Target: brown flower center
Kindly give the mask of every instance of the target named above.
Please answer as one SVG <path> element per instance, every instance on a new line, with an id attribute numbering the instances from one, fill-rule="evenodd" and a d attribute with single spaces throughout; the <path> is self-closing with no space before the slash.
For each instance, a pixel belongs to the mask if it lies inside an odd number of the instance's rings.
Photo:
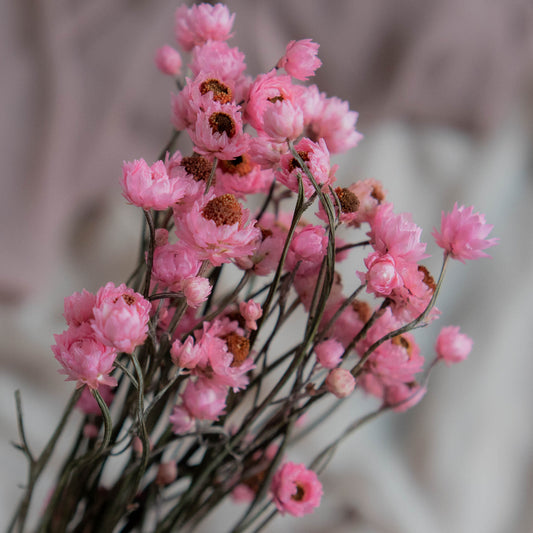
<path id="1" fill-rule="evenodd" d="M 289 172 L 291 172 L 295 169 L 297 168 L 301 168 L 301 166 L 297 159 L 293 158 L 291 160 L 288 165 Z M 301 159 L 305 162 L 309 161 L 309 157 L 308 152 L 303 151 L 299 151 L 297 152 Z"/>
<path id="2" fill-rule="evenodd" d="M 267 99 L 269 102 L 274 103 L 281 101 L 283 101 L 286 99 L 283 97 L 284 96 L 280 94 L 280 95 L 268 98 Z"/>
<path id="3" fill-rule="evenodd" d="M 200 86 L 200 92 L 203 96 L 209 92 L 213 92 L 213 100 L 224 104 L 228 103 L 232 101 L 233 96 L 231 88 L 226 85 L 217 79 L 209 78 L 203 82 Z"/>
<path id="4" fill-rule="evenodd" d="M 247 155 L 243 154 L 243 155 L 237 157 L 232 160 L 223 160 L 219 162 L 219 166 L 224 172 L 229 173 L 234 175 L 237 174 L 242 177 L 250 173 L 253 167 Z"/>
<path id="5" fill-rule="evenodd" d="M 429 289 L 433 292 L 436 290 L 436 284 L 434 279 L 427 268 L 423 265 L 419 265 L 418 267 L 418 271 L 423 273 L 424 277 L 423 278 L 423 282 L 427 285 Z"/>
<path id="6" fill-rule="evenodd" d="M 128 294 L 123 294 L 122 297 L 126 304 L 130 306 L 134 304 L 135 302 L 135 297 L 132 296 Z"/>
<path id="7" fill-rule="evenodd" d="M 337 187 L 335 191 L 340 203 L 341 209 L 343 213 L 353 213 L 357 211 L 359 207 L 360 203 L 358 198 L 353 192 L 346 188 Z"/>
<path id="8" fill-rule="evenodd" d="M 202 211 L 202 215 L 205 219 L 214 221 L 217 226 L 226 225 L 231 225 L 241 221 L 242 215 L 242 209 L 240 204 L 232 194 L 224 194 L 224 195 L 216 197 L 208 202 Z"/>
<path id="9" fill-rule="evenodd" d="M 381 185 L 377 184 L 372 187 L 371 197 L 372 197 L 378 201 L 378 203 L 381 203 L 385 198 L 385 194 Z"/>
<path id="10" fill-rule="evenodd" d="M 227 134 L 228 138 L 234 137 L 236 133 L 236 125 L 233 119 L 229 114 L 221 112 L 214 112 L 209 118 L 209 123 L 211 130 L 213 134 L 217 133 L 222 135 L 223 133 Z"/>
<path id="11" fill-rule="evenodd" d="M 192 175 L 195 181 L 207 181 L 211 173 L 212 165 L 207 159 L 203 157 L 198 154 L 194 154 L 193 156 L 188 157 L 184 157 L 181 161 L 180 165 L 185 169 L 188 174 Z"/>
<path id="12" fill-rule="evenodd" d="M 304 487 L 300 484 L 296 482 L 296 493 L 292 495 L 291 494 L 291 499 L 298 502 L 302 501 L 304 497 L 305 493 Z"/>
<path id="13" fill-rule="evenodd" d="M 248 339 L 233 332 L 225 338 L 229 351 L 233 354 L 233 361 L 231 364 L 232 367 L 238 367 L 245 361 L 249 354 L 250 348 L 250 343 Z"/>
<path id="14" fill-rule="evenodd" d="M 362 322 L 366 323 L 370 318 L 372 314 L 372 309 L 370 305 L 366 302 L 361 300 L 355 299 L 352 303 L 352 307 L 359 316 Z"/>

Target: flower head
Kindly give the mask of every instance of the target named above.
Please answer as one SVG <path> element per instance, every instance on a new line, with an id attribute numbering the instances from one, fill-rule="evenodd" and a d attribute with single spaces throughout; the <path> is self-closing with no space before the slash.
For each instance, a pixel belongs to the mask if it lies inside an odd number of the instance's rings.
<path id="1" fill-rule="evenodd" d="M 463 361 L 470 354 L 473 344 L 472 339 L 466 335 L 459 332 L 459 326 L 448 326 L 442 328 L 438 336 L 435 347 L 439 359 L 443 360 L 448 365 Z"/>
<path id="2" fill-rule="evenodd" d="M 182 65 L 182 60 L 179 52 L 172 47 L 167 45 L 165 45 L 157 50 L 154 60 L 157 67 L 162 73 L 171 76 L 177 76 L 180 74 Z"/>
<path id="3" fill-rule="evenodd" d="M 297 41 L 290 41 L 286 48 L 285 55 L 278 61 L 277 68 L 284 68 L 286 72 L 295 78 L 304 81 L 313 76 L 315 72 L 322 64 L 321 60 L 317 56 L 319 44 L 315 43 L 310 39 L 304 39 Z"/>
<path id="4" fill-rule="evenodd" d="M 294 516 L 299 517 L 313 512 L 315 508 L 319 506 L 323 492 L 322 486 L 315 472 L 306 468 L 304 464 L 296 464 L 291 462 L 287 462 L 273 475 L 271 486 L 271 490 L 274 502 L 279 512 L 283 514 L 288 513 Z"/>
<path id="5" fill-rule="evenodd" d="M 483 250 L 497 244 L 498 240 L 497 238 L 486 239 L 493 227 L 485 222 L 485 215 L 478 213 L 473 213 L 473 207 L 458 206 L 456 201 L 451 212 L 447 213 L 442 212 L 440 233 L 435 227 L 432 234 L 438 246 L 442 248 L 453 258 L 463 262 L 484 257 L 490 257 Z"/>

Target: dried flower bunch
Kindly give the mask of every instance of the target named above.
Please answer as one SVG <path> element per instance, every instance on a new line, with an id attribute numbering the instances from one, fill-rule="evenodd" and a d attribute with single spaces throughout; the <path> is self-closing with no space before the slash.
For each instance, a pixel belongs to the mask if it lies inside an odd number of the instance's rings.
<path id="1" fill-rule="evenodd" d="M 65 299 L 66 331 L 55 336 L 54 354 L 68 380 L 77 386 L 60 422 L 43 453 L 34 458 L 26 441 L 19 395 L 20 447 L 29 460 L 28 484 L 10 530 L 24 530 L 33 489 L 74 407 L 83 411 L 83 423 L 39 520 L 39 531 L 153 531 L 160 533 L 191 530 L 228 495 L 245 508 L 228 530 L 239 532 L 263 527 L 277 513 L 299 516 L 315 511 L 324 493 L 318 477 L 338 443 L 368 420 L 388 410 L 403 411 L 416 404 L 425 394 L 427 373 L 440 359 L 449 364 L 465 359 L 473 342 L 456 327 L 445 327 L 437 339 L 435 360 L 427 366 L 411 331 L 439 318 L 435 304 L 449 258 L 464 261 L 485 256 L 484 250 L 496 243 L 483 216 L 456 204 L 433 235 L 445 254 L 437 282 L 421 263 L 427 256 L 421 233 L 409 214 L 396 214 L 380 183 L 370 178 L 345 187 L 335 186 L 337 168 L 329 157 L 355 147 L 362 137 L 355 129 L 357 116 L 345 102 L 302 83 L 319 69 L 318 45 L 310 40 L 291 41 L 274 69 L 253 78 L 246 74 L 245 54 L 229 45 L 235 15 L 221 4 L 177 8 L 175 26 L 176 40 L 188 57 L 188 77 L 182 79 L 183 55 L 168 45 L 157 51 L 155 61 L 160 71 L 176 79 L 178 91 L 172 98 L 171 119 L 176 131 L 159 159 L 150 166 L 143 158 L 123 164 L 121 184 L 126 201 L 143 209 L 145 227 L 139 264 L 126 284 L 107 283 L 94 294 L 84 290 Z M 307 466 L 290 462 L 291 444 L 311 431 L 356 388 L 379 399 L 379 408 L 362 419 L 349 420 L 346 429 Z M 358 253 L 366 268 L 352 275 L 358 287 L 347 296 L 335 265 L 353 258 Z M 186 137 L 194 148 L 186 155 L 174 149 L 179 135 Z M 225 293 L 220 279 L 233 271 L 241 279 Z M 291 325 L 297 312 L 305 313 L 305 327 L 300 332 Z M 245 208 L 249 196 L 262 198 L 258 209 Z M 298 421 L 307 413 L 307 426 Z"/>

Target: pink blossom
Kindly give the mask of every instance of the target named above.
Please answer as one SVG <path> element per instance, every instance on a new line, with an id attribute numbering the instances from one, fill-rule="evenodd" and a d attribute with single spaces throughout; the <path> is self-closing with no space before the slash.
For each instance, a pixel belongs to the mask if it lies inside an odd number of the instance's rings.
<path id="1" fill-rule="evenodd" d="M 153 278 L 161 282 L 166 286 L 178 290 L 182 290 L 182 285 L 184 280 L 197 275 L 200 269 L 201 263 L 197 253 L 189 247 L 180 242 L 175 244 L 166 244 L 155 249 L 153 263 Z"/>
<path id="2" fill-rule="evenodd" d="M 257 247 L 260 234 L 259 229 L 255 227 L 255 221 L 247 223 L 248 211 L 243 209 L 233 196 L 229 194 L 213 198 L 203 205 L 197 202 L 192 207 L 189 212 L 180 217 L 176 225 L 178 237 L 195 250 L 201 260 L 208 259 L 215 267 L 241 257 L 252 255 Z"/>
<path id="3" fill-rule="evenodd" d="M 85 322 L 87 322 L 93 318 L 93 308 L 96 302 L 96 296 L 83 288 L 82 293 L 74 292 L 71 296 L 64 298 L 64 311 L 63 315 L 68 326 L 78 326 Z"/>
<path id="4" fill-rule="evenodd" d="M 295 145 L 295 149 L 310 171 L 314 179 L 318 185 L 331 185 L 336 179 L 334 175 L 338 165 L 331 166 L 330 163 L 329 151 L 323 139 L 316 143 L 307 138 L 303 138 Z M 281 170 L 276 173 L 278 181 L 294 192 L 298 192 L 298 175 L 302 176 L 302 180 L 305 197 L 308 198 L 316 191 L 314 187 L 297 160 L 290 151 L 282 156 L 280 160 Z"/>
<path id="5" fill-rule="evenodd" d="M 175 406 L 169 419 L 172 426 L 172 429 L 175 434 L 182 434 L 186 433 L 191 430 L 194 426 L 195 419 L 189 412 L 187 409 L 182 406 Z"/>
<path id="6" fill-rule="evenodd" d="M 177 465 L 175 461 L 171 461 L 167 462 L 164 462 L 159 465 L 155 481 L 155 485 L 164 486 L 168 485 L 172 483 L 176 480 L 178 472 Z"/>
<path id="7" fill-rule="evenodd" d="M 327 390 L 333 394 L 338 398 L 344 398 L 350 395 L 353 391 L 355 387 L 355 379 L 349 370 L 341 368 L 333 368 L 326 378 L 325 383 Z"/>
<path id="8" fill-rule="evenodd" d="M 299 263 L 297 274 L 303 276 L 312 274 L 316 274 L 319 270 L 327 249 L 328 239 L 325 229 L 320 226 L 316 226 L 308 225 L 296 234 L 291 242 L 287 256 L 285 267 L 290 271 L 294 270 Z"/>
<path id="9" fill-rule="evenodd" d="M 192 381 L 188 381 L 186 388 L 182 396 L 184 407 L 195 419 L 216 421 L 223 412 L 226 405 L 227 388 L 214 385 L 208 380 L 200 377 L 196 382 Z"/>
<path id="10" fill-rule="evenodd" d="M 263 312 L 260 305 L 252 299 L 245 302 L 240 302 L 239 307 L 240 312 L 246 322 L 246 328 L 253 330 L 257 330 L 257 325 L 256 321 L 262 316 Z"/>
<path id="11" fill-rule="evenodd" d="M 163 228 L 157 228 L 155 231 L 155 246 L 158 247 L 165 245 L 168 243 L 168 230 Z"/>
<path id="12" fill-rule="evenodd" d="M 237 47 L 231 48 L 225 41 L 209 41 L 202 46 L 196 47 L 193 49 L 190 67 L 193 75 L 197 76 L 201 72 L 216 72 L 222 77 L 225 82 L 231 81 L 235 84 L 241 77 L 246 68 L 245 55 Z"/>
<path id="13" fill-rule="evenodd" d="M 202 303 L 206 301 L 212 289 L 208 279 L 200 276 L 201 277 L 193 277 L 185 279 L 182 283 L 182 289 L 188 305 L 194 308 L 198 307 Z"/>
<path id="14" fill-rule="evenodd" d="M 467 260 L 478 259 L 482 257 L 490 257 L 483 250 L 497 244 L 498 240 L 497 238 L 486 239 L 493 227 L 485 222 L 485 215 L 478 213 L 473 213 L 473 207 L 458 206 L 456 202 L 451 213 L 446 213 L 442 212 L 440 233 L 434 228 L 432 234 L 438 246 L 444 249 L 451 257 L 464 263 Z"/>
<path id="15" fill-rule="evenodd" d="M 92 327 L 98 339 L 106 345 L 115 347 L 117 350 L 131 354 L 137 346 L 143 343 L 147 336 L 149 316 L 151 305 L 143 296 L 129 288 L 124 283 L 117 287 L 110 281 L 97 292 Z"/>
<path id="16" fill-rule="evenodd" d="M 181 56 L 177 50 L 170 46 L 164 45 L 157 50 L 155 57 L 155 63 L 158 69 L 164 74 L 172 76 L 177 76 L 181 73 L 182 61 Z"/>
<path id="17" fill-rule="evenodd" d="M 286 48 L 285 55 L 278 61 L 277 68 L 284 68 L 286 72 L 295 78 L 304 81 L 315 74 L 315 71 L 323 64 L 317 56 L 319 44 L 315 43 L 310 39 L 303 39 L 298 41 L 290 41 Z"/>
<path id="18" fill-rule="evenodd" d="M 288 140 L 295 140 L 303 133 L 303 113 L 299 107 L 289 100 L 280 100 L 272 103 L 266 106 L 263 116 L 263 130 L 264 134 L 276 142 L 282 142 Z"/>
<path id="19" fill-rule="evenodd" d="M 328 339 L 317 344 L 314 349 L 319 364 L 323 367 L 328 369 L 332 369 L 338 366 L 342 359 L 344 351 L 342 344 L 335 339 Z"/>
<path id="20" fill-rule="evenodd" d="M 123 162 L 123 174 L 121 180 L 123 195 L 128 201 L 135 205 L 144 209 L 149 209 L 164 210 L 176 203 L 185 195 L 186 189 L 186 183 L 178 179 L 170 179 L 167 173 L 165 165 L 162 161 L 158 161 L 149 167 L 145 161 L 143 159 L 130 162 Z"/>
<path id="21" fill-rule="evenodd" d="M 219 3 L 215 5 L 205 4 L 193 5 L 190 9 L 185 5 L 180 6 L 176 11 L 175 18 L 175 32 L 176 40 L 184 50 L 188 51 L 192 50 L 194 46 L 202 45 L 209 40 L 218 41 L 224 41 L 230 38 L 235 15 L 230 13 L 227 7 Z"/>
<path id="22" fill-rule="evenodd" d="M 219 159 L 226 160 L 235 158 L 247 151 L 249 136 L 243 132 L 243 125 L 239 106 L 231 103 L 221 104 L 213 100 L 198 112 L 194 126 L 187 129 L 197 153 L 207 156 L 215 156 Z"/>
<path id="23" fill-rule="evenodd" d="M 59 335 L 54 335 L 56 343 L 51 348 L 56 358 L 63 368 L 59 372 L 67 376 L 67 381 L 77 381 L 77 388 L 81 387 L 85 384 L 92 389 L 96 389 L 101 385 L 116 386 L 117 380 L 109 375 L 113 368 L 113 363 L 117 354 L 115 349 L 105 345 L 97 339 L 89 323 L 84 323 L 79 326 L 73 326 Z"/>
<path id="24" fill-rule="evenodd" d="M 439 359 L 443 360 L 448 365 L 463 361 L 470 354 L 473 344 L 472 339 L 465 334 L 459 333 L 459 326 L 448 326 L 442 328 L 438 336 L 435 347 Z"/>
<path id="25" fill-rule="evenodd" d="M 382 254 L 375 252 L 363 260 L 368 270 L 366 274 L 362 280 L 366 281 L 367 285 L 367 291 L 372 292 L 380 296 L 389 296 L 393 289 L 399 288 L 403 285 L 403 281 L 397 270 L 397 265 L 394 257 L 389 254 Z"/>
<path id="26" fill-rule="evenodd" d="M 319 506 L 323 492 L 322 486 L 315 472 L 306 468 L 304 464 L 296 464 L 291 462 L 287 462 L 274 474 L 270 488 L 272 493 L 273 500 L 279 512 L 283 514 L 288 513 L 293 516 L 299 517 L 311 513 Z"/>
<path id="27" fill-rule="evenodd" d="M 76 407 L 86 414 L 101 415 L 101 410 L 90 389 L 85 386 L 77 403 L 76 402 Z M 105 385 L 101 385 L 97 388 L 105 403 L 109 406 L 113 400 L 114 392 L 110 386 Z"/>
<path id="28" fill-rule="evenodd" d="M 200 345 L 195 344 L 193 337 L 188 336 L 184 343 L 177 339 L 172 345 L 170 352 L 173 363 L 178 367 L 192 369 L 203 359 L 204 354 Z"/>
<path id="29" fill-rule="evenodd" d="M 370 178 L 371 179 L 360 180 L 349 186 L 348 189 L 356 195 L 359 201 L 359 206 L 354 218 L 351 222 L 351 225 L 358 227 L 364 222 L 371 223 L 375 215 L 377 207 L 385 200 L 386 194 L 381 183 L 377 180 Z"/>

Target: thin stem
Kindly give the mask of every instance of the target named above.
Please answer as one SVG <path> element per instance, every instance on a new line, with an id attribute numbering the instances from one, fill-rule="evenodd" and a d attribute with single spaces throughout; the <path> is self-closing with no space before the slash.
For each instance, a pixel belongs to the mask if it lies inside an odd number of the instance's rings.
<path id="1" fill-rule="evenodd" d="M 149 238 L 149 247 L 147 261 L 147 269 L 145 279 L 145 283 L 144 287 L 143 292 L 144 297 L 147 298 L 149 294 L 150 288 L 151 279 L 154 253 L 155 249 L 155 230 L 153 218 L 151 211 L 147 210 L 143 210 L 150 233 Z"/>

